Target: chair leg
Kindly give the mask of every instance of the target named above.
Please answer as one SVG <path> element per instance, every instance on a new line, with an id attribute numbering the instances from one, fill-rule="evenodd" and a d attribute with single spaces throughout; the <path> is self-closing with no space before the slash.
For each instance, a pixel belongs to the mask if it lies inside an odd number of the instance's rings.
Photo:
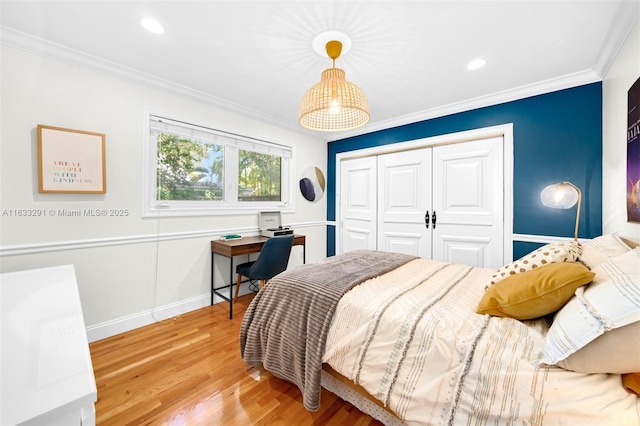
<path id="1" fill-rule="evenodd" d="M 236 287 L 235 292 L 234 303 L 237 302 L 238 297 L 239 293 L 240 283 L 241 285 L 242 275 L 238 273 Z"/>

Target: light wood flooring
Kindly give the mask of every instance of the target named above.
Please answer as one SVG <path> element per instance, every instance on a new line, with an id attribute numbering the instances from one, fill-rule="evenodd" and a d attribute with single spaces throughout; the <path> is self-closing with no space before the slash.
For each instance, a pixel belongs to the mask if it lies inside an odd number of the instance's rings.
<path id="1" fill-rule="evenodd" d="M 311 413 L 303 407 L 301 393 L 295 385 L 275 377 L 262 369 L 248 367 L 240 358 L 239 333 L 242 316 L 253 295 L 241 296 L 234 306 L 234 319 L 228 319 L 228 304 L 221 303 L 89 344 L 91 353 L 98 393 L 96 416 L 98 426 L 115 425 L 316 425 L 381 425 L 377 421 L 323 389 L 321 397 L 321 410 Z"/>

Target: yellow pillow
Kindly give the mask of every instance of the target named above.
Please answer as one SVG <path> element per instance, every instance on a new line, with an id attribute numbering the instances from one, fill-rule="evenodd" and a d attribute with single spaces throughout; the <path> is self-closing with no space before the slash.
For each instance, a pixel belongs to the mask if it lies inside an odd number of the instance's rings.
<path id="1" fill-rule="evenodd" d="M 640 373 L 628 373 L 622 375 L 623 386 L 627 392 L 635 395 L 640 396 Z"/>
<path id="2" fill-rule="evenodd" d="M 576 289 L 591 282 L 595 274 L 582 264 L 577 262 L 562 262 L 560 263 L 552 263 L 518 274 L 510 276 L 498 282 L 487 290 L 481 300 L 476 312 L 480 314 L 487 314 L 513 318 L 522 320 L 537 318 L 556 311 L 562 307 L 573 295 Z"/>

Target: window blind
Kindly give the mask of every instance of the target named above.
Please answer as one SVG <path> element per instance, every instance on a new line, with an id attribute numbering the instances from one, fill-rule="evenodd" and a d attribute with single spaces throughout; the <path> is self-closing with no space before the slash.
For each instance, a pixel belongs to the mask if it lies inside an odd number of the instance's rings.
<path id="1" fill-rule="evenodd" d="M 272 142 L 262 140 L 255 138 L 244 136 L 196 125 L 186 123 L 155 115 L 150 115 L 150 133 L 155 136 L 159 133 L 167 133 L 174 134 L 189 139 L 201 142 L 227 146 L 232 146 L 244 150 L 277 156 L 285 158 L 291 158 L 292 152 L 290 147 Z"/>

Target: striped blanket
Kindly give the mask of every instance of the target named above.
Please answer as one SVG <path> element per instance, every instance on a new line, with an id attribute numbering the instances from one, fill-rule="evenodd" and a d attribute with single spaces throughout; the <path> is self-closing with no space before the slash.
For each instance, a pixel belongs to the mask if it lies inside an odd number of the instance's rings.
<path id="1" fill-rule="evenodd" d="M 332 257 L 317 263 L 305 265 L 274 277 L 253 299 L 243 318 L 240 335 L 241 354 L 245 362 L 254 365 L 261 364 L 276 376 L 296 384 L 302 392 L 304 405 L 310 411 L 318 410 L 320 404 L 322 359 L 327 335 L 337 305 L 341 297 L 353 287 L 371 278 L 385 274 L 414 259 L 414 256 L 373 251 L 354 251 L 343 255 Z"/>
<path id="2" fill-rule="evenodd" d="M 640 425 L 640 399 L 624 392 L 619 375 L 573 373 L 556 367 L 535 367 L 541 355 L 548 326 L 545 320 L 521 321 L 475 314 L 476 307 L 494 270 L 423 259 L 416 259 L 384 275 L 368 281 L 346 293 L 339 303 L 327 338 L 324 359 L 333 369 L 362 387 L 386 406 L 408 425 L 551 425 L 570 424 L 583 425 Z"/>

